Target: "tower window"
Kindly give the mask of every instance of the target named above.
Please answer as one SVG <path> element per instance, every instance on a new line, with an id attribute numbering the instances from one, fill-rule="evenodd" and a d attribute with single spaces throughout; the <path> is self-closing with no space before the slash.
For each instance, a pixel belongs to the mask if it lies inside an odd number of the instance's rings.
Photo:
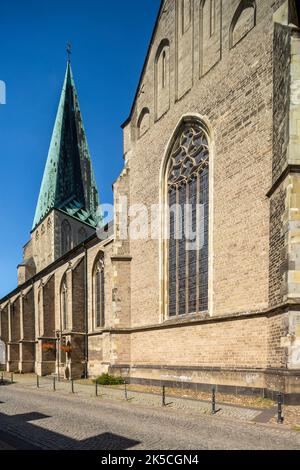
<path id="1" fill-rule="evenodd" d="M 71 227 L 70 223 L 66 220 L 65 219 L 62 223 L 61 228 L 61 255 L 63 255 L 69 251 L 70 251 L 72 247 L 71 236 L 72 234 Z"/>
<path id="2" fill-rule="evenodd" d="M 85 229 L 85 227 L 84 229 L 83 227 L 79 229 L 78 234 L 78 244 L 82 243 L 83 242 L 87 239 L 87 233 Z"/>

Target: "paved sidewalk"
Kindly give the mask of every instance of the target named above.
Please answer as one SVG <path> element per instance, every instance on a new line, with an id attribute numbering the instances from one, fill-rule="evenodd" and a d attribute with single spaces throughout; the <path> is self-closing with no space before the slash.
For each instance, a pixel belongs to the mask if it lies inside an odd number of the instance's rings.
<path id="1" fill-rule="evenodd" d="M 244 421 L 250 421 L 265 422 L 264 417 L 266 410 L 251 408 L 247 408 L 239 406 L 216 403 L 217 416 L 229 417 Z M 125 401 L 125 390 L 101 386 L 98 385 L 98 397 L 96 397 L 96 389 L 95 385 L 85 385 L 74 382 L 74 395 L 80 397 L 88 397 L 99 400 L 104 399 L 119 401 Z M 167 408 L 180 410 L 190 414 L 198 413 L 206 415 L 211 415 L 211 403 L 203 401 L 184 398 L 170 397 L 166 396 L 166 402 Z M 127 393 L 128 403 L 134 405 L 138 404 L 155 408 L 162 407 L 162 396 L 154 394 L 148 393 L 128 391 Z M 53 379 L 49 377 L 39 378 L 39 391 L 42 393 L 47 392 L 65 394 L 72 394 L 72 387 L 71 382 L 61 381 L 55 381 L 56 392 L 53 389 Z M 15 376 L 15 386 L 29 389 L 37 389 L 36 376 Z M 272 413 L 268 409 L 271 420 Z M 274 407 L 273 414 L 277 413 Z"/>
<path id="2" fill-rule="evenodd" d="M 153 405 L 138 403 L 134 400 L 126 401 L 120 397 L 111 399 L 104 397 L 98 398 L 90 396 L 91 388 L 72 394 L 67 384 L 61 384 L 57 392 L 51 391 L 49 381 L 43 384 L 41 390 L 36 390 L 33 381 L 28 384 L 22 383 L 0 387 L 0 442 L 15 449 L 66 449 L 105 450 L 113 449 L 120 450 L 133 449 L 167 450 L 186 449 L 200 450 L 259 449 L 296 449 L 300 450 L 300 433 L 294 432 L 283 426 L 262 425 L 221 415 L 213 416 L 202 413 L 201 408 L 178 409 L 172 406 L 163 407 L 158 404 Z"/>

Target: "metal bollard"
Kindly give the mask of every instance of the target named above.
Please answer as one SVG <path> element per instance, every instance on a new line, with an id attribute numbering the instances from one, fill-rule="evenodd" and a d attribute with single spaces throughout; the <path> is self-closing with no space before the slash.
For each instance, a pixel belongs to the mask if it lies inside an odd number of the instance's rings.
<path id="1" fill-rule="evenodd" d="M 11 373 L 11 384 L 15 383 L 14 382 L 14 381 L 13 378 L 14 380 L 14 375 L 15 374 Z"/>
<path id="2" fill-rule="evenodd" d="M 53 391 L 56 391 L 56 379 L 57 378 L 53 377 Z"/>
<path id="3" fill-rule="evenodd" d="M 283 424 L 284 420 L 283 413 L 283 406 L 282 408 L 283 402 L 283 397 L 282 393 L 280 393 L 277 395 L 278 401 L 278 414 L 277 423 L 279 424 Z"/>
<path id="4" fill-rule="evenodd" d="M 71 390 L 73 394 L 75 393 L 74 390 L 74 381 L 75 380 L 71 379 Z"/>
<path id="5" fill-rule="evenodd" d="M 162 387 L 162 406 L 166 406 L 166 395 L 165 388 L 167 387 L 163 386 Z"/>
<path id="6" fill-rule="evenodd" d="M 36 379 L 36 383 L 38 390 L 40 387 L 39 380 L 39 376 L 37 374 Z"/>
<path id="7" fill-rule="evenodd" d="M 124 386 L 125 400 L 128 401 L 127 385 L 126 380 L 124 380 L 124 381 Z"/>
<path id="8" fill-rule="evenodd" d="M 214 415 L 216 414 L 216 390 L 214 386 L 212 389 L 212 409 L 211 414 Z"/>
<path id="9" fill-rule="evenodd" d="M 1 383 L 4 384 L 4 374 L 2 371 L 1 378 Z"/>
<path id="10" fill-rule="evenodd" d="M 95 385 L 95 396 L 98 397 L 98 384 L 96 380 Z"/>

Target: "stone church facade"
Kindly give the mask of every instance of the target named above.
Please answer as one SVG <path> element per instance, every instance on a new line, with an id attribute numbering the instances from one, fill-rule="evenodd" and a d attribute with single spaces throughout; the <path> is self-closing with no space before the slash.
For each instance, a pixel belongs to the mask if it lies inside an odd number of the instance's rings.
<path id="1" fill-rule="evenodd" d="M 104 372 L 121 375 L 133 382 L 189 386 L 206 389 L 216 384 L 220 390 L 272 395 L 276 391 L 284 392 L 286 401 L 300 402 L 300 6 L 293 0 L 164 0 L 161 6 L 130 115 L 122 127 L 124 135 L 124 169 L 114 185 L 114 204 L 117 209 L 124 199 L 131 208 L 143 204 L 150 214 L 152 206 L 170 207 L 174 203 L 191 206 L 190 224 L 196 229 L 196 205 L 201 204 L 201 249 L 186 251 L 186 240 L 175 237 L 179 215 L 167 217 L 165 208 L 159 213 L 158 236 L 145 239 L 125 236 L 121 213 L 116 210 L 113 223 L 95 232 L 101 221 L 97 209 L 99 199 L 70 63 L 67 70 L 30 240 L 24 249 L 24 260 L 18 268 L 19 286 L 0 302 L 0 337 L 6 346 L 6 362 L 8 371 L 35 372 L 41 375 L 60 373 L 67 377 L 95 376 Z M 187 223 L 180 214 L 182 225 Z"/>

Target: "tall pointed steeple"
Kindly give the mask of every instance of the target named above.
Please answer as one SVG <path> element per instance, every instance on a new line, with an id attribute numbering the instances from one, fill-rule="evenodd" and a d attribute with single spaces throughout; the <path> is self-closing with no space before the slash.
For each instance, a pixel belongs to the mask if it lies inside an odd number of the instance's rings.
<path id="1" fill-rule="evenodd" d="M 82 222 L 96 228 L 98 222 L 96 213 L 99 203 L 99 199 L 86 136 L 81 114 L 70 62 L 69 57 L 62 91 L 51 141 L 33 224 L 33 231 L 52 209 L 57 209 Z"/>

